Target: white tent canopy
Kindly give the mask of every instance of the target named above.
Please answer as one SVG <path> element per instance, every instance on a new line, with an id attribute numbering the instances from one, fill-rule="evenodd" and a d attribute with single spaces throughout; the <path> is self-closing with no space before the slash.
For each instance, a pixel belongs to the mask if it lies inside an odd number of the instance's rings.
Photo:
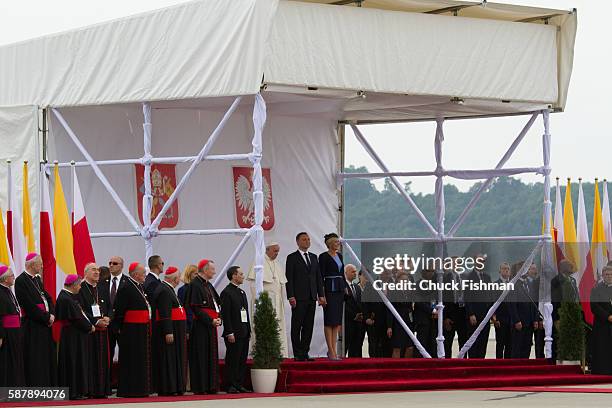
<path id="1" fill-rule="evenodd" d="M 533 102 L 563 108 L 571 72 L 577 13 L 487 3 L 485 7 L 466 2 L 365 1 L 362 8 L 273 0 L 247 0 L 233 1 L 199 0 L 180 5 L 7 46 L 0 48 L 0 106 L 30 105 L 59 107 L 253 94 L 264 83 L 299 88 L 321 88 L 466 99 L 486 99 L 491 106 L 507 102 Z M 473 6 L 461 9 L 458 16 L 422 12 L 466 4 Z M 558 17 L 525 23 L 506 20 L 551 15 Z M 473 114 L 488 113 L 486 109 L 475 109 Z"/>
<path id="2" fill-rule="evenodd" d="M 306 230 L 313 236 L 313 252 L 323 252 L 322 234 L 342 228 L 341 197 L 336 177 L 342 172 L 343 138 L 337 131 L 339 123 L 376 123 L 390 121 L 437 120 L 436 148 L 442 154 L 442 119 L 541 113 L 548 125 L 548 109 L 563 110 L 571 76 L 577 12 L 472 2 L 388 0 L 317 2 L 266 0 L 200 0 L 0 48 L 0 159 L 31 160 L 84 161 L 84 148 L 96 161 L 121 159 L 150 165 L 148 148 L 153 158 L 175 158 L 177 182 L 187 172 L 195 156 L 236 96 L 260 93 L 268 105 L 261 166 L 270 168 L 276 221 L 267 238 L 281 242 L 282 258 L 295 248 L 295 233 Z M 195 232 L 194 228 L 237 230 L 231 161 L 204 162 L 180 195 L 178 230 Z M 99 166 L 125 206 L 120 212 L 100 185 L 90 162 L 78 172 L 91 231 L 101 236 L 124 230 L 134 235 L 134 225 L 121 215 L 129 210 L 135 214 L 138 203 L 133 166 Z M 257 122 L 265 117 L 265 111 L 253 112 L 253 97 L 241 101 L 209 155 L 252 154 L 240 166 L 258 165 Z M 194 237 L 190 235 L 156 236 L 154 249 L 179 266 L 210 253 L 221 263 L 230 257 L 241 238 L 233 235 Z M 124 254 L 144 260 L 142 237 L 114 238 L 104 237 L 95 241 L 96 256 L 103 260 L 121 250 Z M 437 187 L 438 208 L 434 239 L 444 239 L 443 197 Z M 31 202 L 34 207 L 39 202 L 36 166 L 30 166 Z M 253 262 L 254 249 L 250 245 L 235 261 L 245 267 Z M 54 115 L 46 114 L 48 131 L 42 133 L 41 108 L 55 108 Z M 314 354 L 323 355 L 323 338 L 318 332 Z M 442 186 L 442 160 L 438 154 L 438 185 Z M 6 167 L 0 165 L 0 185 L 6 185 Z M 0 204 L 6 209 L 6 190 L 0 187 Z M 549 165 L 535 169 L 548 179 Z M 77 149 L 74 137 L 83 145 Z"/>

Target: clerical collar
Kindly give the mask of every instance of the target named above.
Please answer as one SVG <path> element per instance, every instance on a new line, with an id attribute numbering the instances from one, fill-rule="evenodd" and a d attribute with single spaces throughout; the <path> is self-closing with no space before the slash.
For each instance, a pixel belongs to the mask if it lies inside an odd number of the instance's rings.
<path id="1" fill-rule="evenodd" d="M 8 289 L 10 289 L 10 286 L 8 286 L 4 283 L 0 283 L 0 285 Z"/>
<path id="2" fill-rule="evenodd" d="M 97 285 L 98 284 L 94 282 L 94 283 L 89 282 L 86 278 L 84 281 L 84 282 L 95 288 Z"/>
<path id="3" fill-rule="evenodd" d="M 35 278 L 40 275 L 36 274 L 33 274 L 26 270 L 25 269 L 26 274 L 30 276 L 31 278 Z"/>
<path id="4" fill-rule="evenodd" d="M 166 284 L 170 287 L 170 288 L 174 290 L 174 287 L 168 282 L 164 280 L 161 281 Z"/>
<path id="5" fill-rule="evenodd" d="M 138 286 L 141 285 L 141 284 L 130 276 L 128 278 L 136 285 Z"/>
<path id="6" fill-rule="evenodd" d="M 65 288 L 62 288 L 62 290 L 69 294 L 69 295 L 73 296 L 76 294 L 74 293 L 69 290 Z"/>
<path id="7" fill-rule="evenodd" d="M 239 288 L 239 285 L 235 284 L 234 282 L 230 281 L 231 284 L 238 288 Z"/>

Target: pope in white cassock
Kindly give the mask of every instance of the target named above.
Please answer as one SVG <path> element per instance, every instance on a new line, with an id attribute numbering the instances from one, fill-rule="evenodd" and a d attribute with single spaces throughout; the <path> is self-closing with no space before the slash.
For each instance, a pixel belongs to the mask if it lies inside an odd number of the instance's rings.
<path id="1" fill-rule="evenodd" d="M 266 252 L 264 257 L 263 280 L 263 290 L 269 293 L 279 321 L 280 330 L 281 350 L 283 357 L 288 357 L 288 350 L 285 319 L 285 306 L 286 292 L 285 285 L 287 282 L 285 272 L 277 258 L 280 251 L 280 245 L 274 241 L 266 245 Z M 252 266 L 246 279 L 250 281 L 251 300 L 250 311 L 254 311 L 253 303 L 256 296 L 256 281 L 254 268 Z"/>

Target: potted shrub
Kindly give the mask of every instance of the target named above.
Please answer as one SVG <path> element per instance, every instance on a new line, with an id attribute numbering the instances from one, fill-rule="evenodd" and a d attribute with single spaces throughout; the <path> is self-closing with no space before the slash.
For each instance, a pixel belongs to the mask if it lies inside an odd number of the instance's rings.
<path id="1" fill-rule="evenodd" d="M 255 307 L 253 319 L 255 338 L 252 351 L 253 361 L 251 372 L 251 378 L 254 391 L 260 393 L 273 393 L 275 390 L 279 367 L 282 361 L 280 334 L 280 329 L 276 313 L 268 293 L 264 291 L 260 294 L 255 303 Z"/>
<path id="2" fill-rule="evenodd" d="M 580 304 L 575 302 L 563 302 L 559 311 L 560 318 L 559 331 L 558 359 L 560 364 L 567 364 L 580 365 L 583 357 L 585 344 L 584 337 L 584 326 L 582 314 L 582 309 Z"/>

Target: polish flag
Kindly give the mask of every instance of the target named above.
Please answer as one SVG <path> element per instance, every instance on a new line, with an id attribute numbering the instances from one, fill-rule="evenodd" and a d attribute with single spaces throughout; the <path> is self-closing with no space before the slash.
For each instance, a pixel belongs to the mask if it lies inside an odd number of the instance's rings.
<path id="1" fill-rule="evenodd" d="M 59 288 L 56 288 L 57 274 L 53 225 L 53 220 L 49 190 L 49 182 L 43 167 L 40 178 L 41 182 L 41 198 L 40 221 L 40 246 L 41 256 L 43 263 L 43 282 L 45 290 L 53 297 L 58 294 L 64 281 L 60 281 Z"/>
<path id="2" fill-rule="evenodd" d="M 592 326 L 593 320 L 593 316 L 590 305 L 590 293 L 595 283 L 594 274 L 594 270 L 592 261 L 589 235 L 586 214 L 584 197 L 581 178 L 579 180 L 578 212 L 577 223 L 577 231 L 579 262 L 577 266 L 576 278 L 578 285 L 580 301 L 584 314 L 585 321 Z M 599 204 L 598 197 L 595 205 Z"/>
<path id="3" fill-rule="evenodd" d="M 73 201 L 72 210 L 73 208 L 72 220 L 73 250 L 77 273 L 82 277 L 84 273 L 84 268 L 88 263 L 95 262 L 95 258 L 83 203 L 82 197 L 76 173 L 76 169 L 73 165 Z"/>
<path id="4" fill-rule="evenodd" d="M 9 185 L 8 189 L 9 195 L 7 217 L 7 236 L 15 268 L 13 271 L 16 277 L 25 270 L 26 244 L 21 221 L 21 211 L 18 200 L 16 187 L 12 176 L 11 167 L 9 163 L 8 180 Z"/>

